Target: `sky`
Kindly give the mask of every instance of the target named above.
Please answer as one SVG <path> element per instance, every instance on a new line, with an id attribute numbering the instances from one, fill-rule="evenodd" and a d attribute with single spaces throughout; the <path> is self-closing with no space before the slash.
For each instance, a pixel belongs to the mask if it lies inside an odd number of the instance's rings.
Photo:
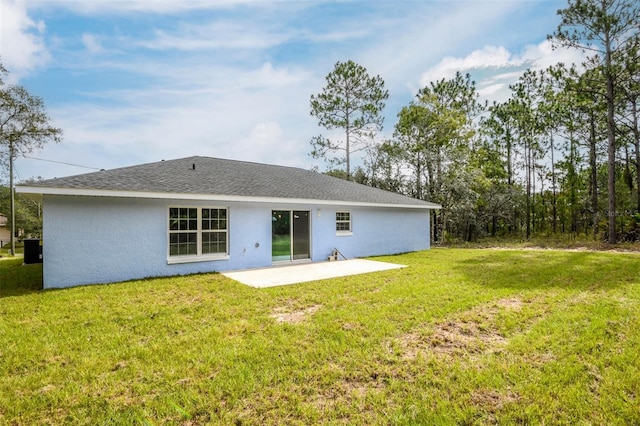
<path id="1" fill-rule="evenodd" d="M 386 124 L 380 138 L 391 137 L 399 110 L 412 101 L 419 89 L 438 79 L 453 77 L 457 71 L 470 74 L 484 100 L 501 102 L 509 98 L 509 87 L 526 68 L 541 69 L 558 62 L 580 63 L 577 51 L 553 50 L 546 36 L 554 32 L 559 22 L 557 10 L 566 7 L 566 1 L 544 0 L 440 1 L 366 0 L 352 1 L 188 0 L 52 0 L 30 1 L 0 0 L 0 60 L 10 74 L 4 83 L 19 84 L 43 100 L 52 124 L 64 131 L 62 144 L 49 144 L 16 161 L 16 179 L 59 177 L 195 155 L 326 170 L 325 162 L 310 157 L 312 136 L 339 136 L 340 132 L 324 130 L 310 114 L 309 97 L 322 91 L 326 76 L 338 61 L 352 60 L 365 67 L 370 75 L 381 75 L 390 95 L 383 112 Z"/>

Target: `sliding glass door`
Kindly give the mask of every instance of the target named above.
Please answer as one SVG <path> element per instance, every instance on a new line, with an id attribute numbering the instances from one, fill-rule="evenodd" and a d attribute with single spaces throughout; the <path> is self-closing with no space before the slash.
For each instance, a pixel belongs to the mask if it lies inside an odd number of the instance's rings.
<path id="1" fill-rule="evenodd" d="M 291 260 L 291 211 L 274 210 L 272 213 L 272 261 L 277 262 L 275 261 Z"/>
<path id="2" fill-rule="evenodd" d="M 310 259 L 310 249 L 309 251 L 310 243 L 309 220 L 309 211 L 293 211 L 293 218 L 292 227 L 293 233 L 292 246 L 293 260 L 306 259 Z"/>
<path id="3" fill-rule="evenodd" d="M 309 211 L 272 210 L 272 261 L 290 261 L 310 258 L 310 234 Z"/>

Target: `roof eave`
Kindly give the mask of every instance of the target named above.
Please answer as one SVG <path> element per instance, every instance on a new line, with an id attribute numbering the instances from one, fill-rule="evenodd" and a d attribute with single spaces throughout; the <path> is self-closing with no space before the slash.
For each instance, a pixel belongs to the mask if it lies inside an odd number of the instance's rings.
<path id="1" fill-rule="evenodd" d="M 271 197 L 257 196 L 228 195 L 206 194 L 174 193 L 115 190 L 69 188 L 31 186 L 16 186 L 16 191 L 32 198 L 40 198 L 45 195 L 104 197 L 183 200 L 202 201 L 217 201 L 240 202 L 265 203 L 314 204 L 321 205 L 344 205 L 368 207 L 381 207 L 415 209 L 442 209 L 440 205 L 432 203 L 418 204 L 404 204 L 346 201 L 297 198 Z"/>

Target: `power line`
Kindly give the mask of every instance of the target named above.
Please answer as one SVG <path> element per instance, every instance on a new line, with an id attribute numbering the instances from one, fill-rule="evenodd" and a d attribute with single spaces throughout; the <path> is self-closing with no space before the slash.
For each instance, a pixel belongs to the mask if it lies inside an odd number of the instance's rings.
<path id="1" fill-rule="evenodd" d="M 98 171 L 103 170 L 103 169 L 92 167 L 81 165 L 65 162 L 58 161 L 39 158 L 28 156 L 24 156 L 24 158 L 32 159 L 42 161 L 60 164 L 77 167 L 89 169 Z"/>

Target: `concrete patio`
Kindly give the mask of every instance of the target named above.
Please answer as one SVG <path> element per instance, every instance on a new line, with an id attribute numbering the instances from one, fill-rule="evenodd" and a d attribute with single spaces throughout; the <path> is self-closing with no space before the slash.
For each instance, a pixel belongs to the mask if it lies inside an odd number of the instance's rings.
<path id="1" fill-rule="evenodd" d="M 253 287 L 261 288 L 293 284 L 339 277 L 376 272 L 407 267 L 405 265 L 401 265 L 363 259 L 352 259 L 340 261 L 308 263 L 238 271 L 226 272 L 221 275 Z"/>

